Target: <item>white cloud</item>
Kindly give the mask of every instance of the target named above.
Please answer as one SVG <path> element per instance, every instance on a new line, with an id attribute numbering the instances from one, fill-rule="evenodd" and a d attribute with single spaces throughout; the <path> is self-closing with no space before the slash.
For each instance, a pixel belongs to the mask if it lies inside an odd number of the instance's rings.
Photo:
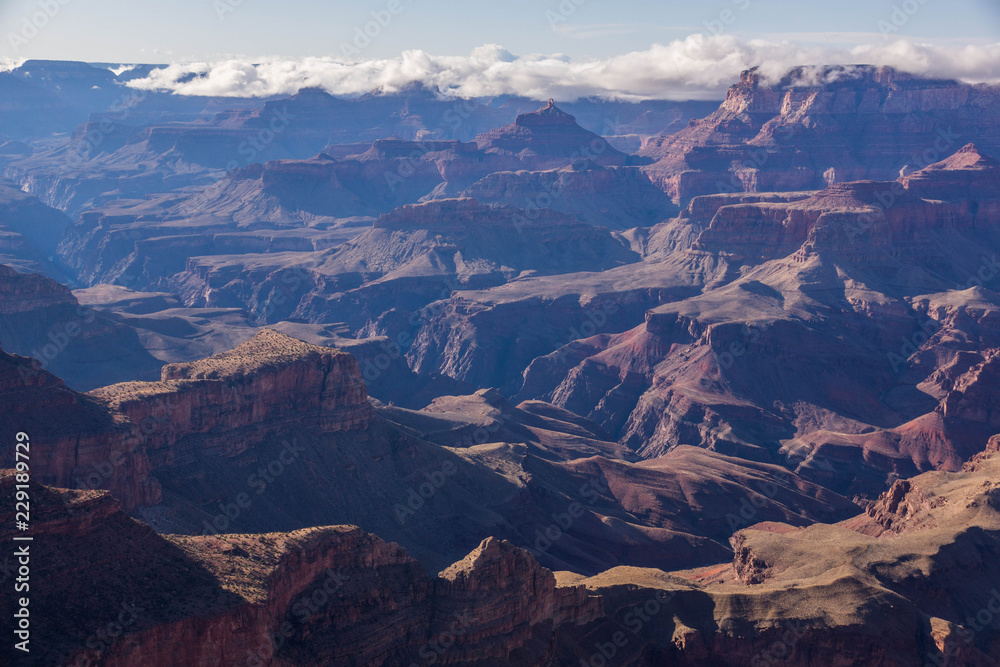
<path id="1" fill-rule="evenodd" d="M 6 57 L 2 57 L 0 60 L 0 72 L 9 72 L 21 66 L 27 60 L 23 58 L 17 59 Z"/>
<path id="2" fill-rule="evenodd" d="M 959 79 L 970 82 L 1000 82 L 1000 44 L 941 45 L 903 40 L 847 46 L 786 41 L 746 40 L 726 35 L 713 37 L 698 33 L 684 39 L 605 59 L 572 60 L 560 54 L 517 56 L 497 45 L 484 45 L 467 56 L 435 56 L 421 50 L 404 51 L 399 57 L 351 62 L 333 58 L 230 60 L 169 65 L 129 84 L 140 89 L 172 91 L 184 95 L 249 96 L 289 95 L 305 87 L 320 87 L 335 95 L 356 95 L 379 89 L 390 91 L 418 82 L 449 95 L 468 97 L 516 94 L 539 99 L 553 98 L 568 100 L 591 95 L 628 99 L 719 99 L 741 71 L 757 65 L 767 75 L 778 76 L 799 65 L 852 64 L 888 65 L 919 75 Z"/>
<path id="3" fill-rule="evenodd" d="M 119 76 L 124 73 L 134 70 L 137 65 L 121 64 L 116 67 L 108 67 L 108 70 L 117 76 Z"/>

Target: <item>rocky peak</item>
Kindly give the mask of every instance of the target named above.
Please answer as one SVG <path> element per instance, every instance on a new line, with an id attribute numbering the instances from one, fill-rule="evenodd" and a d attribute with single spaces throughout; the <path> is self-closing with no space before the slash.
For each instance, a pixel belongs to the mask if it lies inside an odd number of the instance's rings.
<path id="1" fill-rule="evenodd" d="M 989 86 L 974 86 L 955 81 L 920 78 L 887 67 L 856 66 L 798 67 L 779 77 L 770 77 L 759 70 L 748 70 L 728 92 L 725 101 L 715 113 L 674 134 L 667 134 L 648 140 L 638 154 L 656 160 L 644 169 L 653 182 L 680 202 L 699 195 L 734 188 L 755 192 L 814 190 L 834 182 L 897 179 L 901 168 L 932 149 L 943 155 L 972 138 L 989 153 L 1000 146 L 1000 134 L 997 130 L 998 88 Z"/>
<path id="2" fill-rule="evenodd" d="M 479 135 L 475 140 L 481 149 L 498 153 L 518 156 L 523 159 L 534 158 L 558 159 L 561 164 L 584 157 L 603 164 L 625 164 L 625 155 L 612 147 L 600 136 L 578 125 L 575 118 L 556 107 L 554 101 L 550 100 L 548 105 L 534 112 L 520 114 L 512 124 Z M 538 166 L 553 166 L 551 162 Z"/>
<path id="3" fill-rule="evenodd" d="M 924 169 L 928 171 L 947 169 L 955 170 L 960 169 L 970 169 L 988 171 L 995 171 L 1000 170 L 1000 162 L 994 158 L 981 152 L 973 142 L 964 146 L 951 156 L 937 163 L 928 166 Z"/>
<path id="4" fill-rule="evenodd" d="M 909 191 L 926 199 L 946 200 L 995 198 L 1000 196 L 1000 162 L 991 156 L 982 152 L 975 144 L 969 143 L 947 158 L 914 172 L 900 177 L 899 182 Z"/>
<path id="5" fill-rule="evenodd" d="M 549 621 L 557 626 L 565 622 L 584 623 L 601 616 L 601 604 L 598 598 L 588 596 L 584 587 L 557 588 L 556 578 L 551 571 L 539 565 L 532 555 L 506 541 L 489 537 L 465 558 L 439 573 L 439 616 L 452 619 L 463 610 L 476 632 L 467 638 L 468 649 L 456 648 L 456 663 L 486 657 L 501 659 L 509 656 L 512 646 L 527 645 L 539 626 Z"/>
<path id="6" fill-rule="evenodd" d="M 47 583 L 32 599 L 32 609 L 53 620 L 53 639 L 37 649 L 38 664 L 170 665 L 179 664 L 309 664 L 408 665 L 433 657 L 440 664 L 546 664 L 559 627 L 587 623 L 602 616 L 602 598 L 589 595 L 583 586 L 558 587 L 554 576 L 526 552 L 492 538 L 445 573 L 463 573 L 446 579 L 430 576 L 404 549 L 347 524 L 278 533 L 199 536 L 159 535 L 142 523 L 127 517 L 107 492 L 71 491 L 39 485 L 32 490 L 33 532 L 40 537 L 31 547 L 36 576 Z M 9 540 L 14 526 L 14 478 L 11 471 L 0 471 L 1 536 Z M 14 614 L 15 597 L 1 597 L 0 612 Z M 14 652 L 9 643 L 0 652 L 0 662 L 10 664 Z M 79 588 L 80 572 L 85 572 L 92 586 Z M 117 627 L 117 634 L 95 633 L 95 628 Z"/>
<path id="7" fill-rule="evenodd" d="M 556 106 L 554 100 L 550 99 L 546 106 L 535 111 L 518 115 L 515 121 L 515 125 L 524 126 L 561 125 L 572 126 L 576 125 L 575 117 L 563 111 Z"/>

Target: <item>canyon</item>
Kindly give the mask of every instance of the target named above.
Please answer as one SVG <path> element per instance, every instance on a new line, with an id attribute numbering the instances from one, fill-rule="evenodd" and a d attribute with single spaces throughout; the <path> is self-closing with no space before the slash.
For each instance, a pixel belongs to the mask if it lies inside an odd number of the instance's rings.
<path id="1" fill-rule="evenodd" d="M 343 98 L 314 87 L 268 98 L 205 98 L 130 89 L 153 65 L 122 72 L 84 63 L 29 61 L 0 75 L 0 89 L 17 101 L 0 112 L 0 428 L 32 437 L 33 614 L 51 640 L 24 665 L 532 665 L 993 665 L 1000 655 L 998 474 L 1000 467 L 1000 121 L 997 89 L 866 66 L 801 67 L 775 79 L 747 70 L 719 102 L 533 100 L 510 96 L 461 100 L 419 85 Z M 14 452 L 0 452 L 0 539 L 13 538 Z"/>

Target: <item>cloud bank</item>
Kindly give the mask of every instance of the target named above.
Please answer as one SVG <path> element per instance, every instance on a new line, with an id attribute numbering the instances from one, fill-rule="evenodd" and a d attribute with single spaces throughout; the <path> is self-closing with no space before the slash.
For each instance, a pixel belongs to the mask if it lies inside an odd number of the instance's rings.
<path id="1" fill-rule="evenodd" d="M 919 43 L 903 39 L 849 47 L 740 39 L 733 36 L 695 35 L 644 50 L 598 60 L 573 60 L 561 55 L 516 56 L 497 44 L 479 47 L 467 56 L 435 56 L 421 50 L 406 51 L 396 58 L 349 61 L 331 58 L 239 60 L 176 64 L 152 71 L 148 77 L 131 81 L 131 87 L 190 95 L 257 97 L 293 94 L 304 87 L 319 87 L 334 95 L 351 96 L 381 89 L 391 93 L 415 82 L 455 97 L 480 97 L 510 94 L 539 99 L 571 100 L 589 96 L 624 99 L 719 99 L 743 70 L 759 65 L 766 75 L 778 76 L 799 65 L 864 64 L 891 66 L 918 75 L 991 83 L 1000 81 L 1000 43 L 958 46 Z"/>

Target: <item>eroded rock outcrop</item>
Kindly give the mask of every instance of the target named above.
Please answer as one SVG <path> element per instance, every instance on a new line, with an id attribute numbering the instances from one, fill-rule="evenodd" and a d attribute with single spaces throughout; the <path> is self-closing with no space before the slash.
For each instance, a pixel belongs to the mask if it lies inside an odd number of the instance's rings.
<path id="1" fill-rule="evenodd" d="M 697 195 L 738 191 L 758 192 L 818 189 L 836 182 L 864 180 L 891 180 L 900 174 L 927 166 L 973 139 L 992 151 L 1000 148 L 996 119 L 997 89 L 989 86 L 972 86 L 952 81 L 920 79 L 884 66 L 798 67 L 776 81 L 769 81 L 757 69 L 744 72 L 717 112 L 674 134 L 650 139 L 639 153 L 655 161 L 645 169 L 657 185 L 683 203 Z"/>
<path id="2" fill-rule="evenodd" d="M 844 492 L 877 495 L 892 481 L 887 474 L 907 477 L 930 468 L 958 470 L 1000 426 L 994 410 L 997 331 L 996 265 L 991 253 L 997 242 L 996 165 L 970 145 L 945 160 L 892 182 L 837 183 L 819 192 L 782 195 L 721 195 L 695 198 L 684 215 L 652 233 L 646 250 L 695 263 L 705 256 L 720 257 L 727 269 L 697 295 L 647 310 L 644 324 L 616 335 L 592 335 L 535 361 L 527 368 L 521 397 L 548 400 L 586 415 L 645 456 L 658 456 L 680 444 L 696 444 L 750 459 L 791 461 L 806 476 Z"/>
<path id="3" fill-rule="evenodd" d="M 317 433 L 357 432 L 366 429 L 375 418 L 356 361 L 351 355 L 334 349 L 312 346 L 267 329 L 233 351 L 194 363 L 167 365 L 161 383 L 132 382 L 103 388 L 88 394 L 75 393 L 33 359 L 2 354 L 3 398 L 10 408 L 4 411 L 4 428 L 22 430 L 38 440 L 41 451 L 33 468 L 40 481 L 65 487 L 110 489 L 128 510 L 160 503 L 161 497 L 155 470 L 182 464 L 203 447 L 230 458 L 288 429 L 290 425 Z"/>
<path id="4" fill-rule="evenodd" d="M 213 443 L 223 446 L 227 456 L 241 453 L 269 432 L 280 430 L 291 423 L 313 427 L 322 432 L 352 431 L 367 428 L 374 416 L 356 361 L 352 355 L 335 349 L 310 345 L 265 328 L 253 338 L 230 351 L 200 361 L 164 366 L 160 383 L 126 383 L 95 390 L 92 395 L 106 402 L 114 412 L 123 414 L 134 424 L 161 424 L 145 442 L 151 452 L 168 450 L 181 439 L 196 434 L 214 434 Z"/>
<path id="5" fill-rule="evenodd" d="M 617 568 L 587 579 L 565 574 L 562 581 L 582 584 L 605 599 L 606 617 L 581 628 L 564 627 L 556 653 L 565 664 L 611 654 L 621 663 L 641 665 L 757 664 L 822 665 L 850 664 L 883 665 L 994 665 L 1000 656 L 1000 597 L 996 554 L 1000 552 L 1000 513 L 996 480 L 1000 459 L 995 454 L 982 459 L 973 470 L 955 473 L 927 473 L 892 487 L 866 515 L 838 524 L 800 528 L 767 522 L 743 529 L 732 539 L 735 555 L 732 564 L 670 574 L 636 568 Z"/>
<path id="6" fill-rule="evenodd" d="M 518 115 L 513 124 L 479 135 L 476 140 L 479 146 L 488 152 L 514 155 L 534 161 L 536 167 L 551 166 L 555 163 L 565 163 L 566 159 L 588 158 L 602 164 L 625 164 L 626 155 L 611 146 L 601 137 L 579 126 L 575 118 L 558 108 L 552 99 L 548 105 L 534 112 Z"/>
<path id="7" fill-rule="evenodd" d="M 162 536 L 124 515 L 107 492 L 71 491 L 35 486 L 33 492 L 32 578 L 46 584 L 32 589 L 31 616 L 52 640 L 35 646 L 26 664 L 111 665 L 239 664 L 270 665 L 350 664 L 355 665 L 409 664 L 433 655 L 444 664 L 488 665 L 493 664 L 544 665 L 549 659 L 553 634 L 565 623 L 586 623 L 602 615 L 600 600 L 580 587 L 557 587 L 556 578 L 526 553 L 498 540 L 487 540 L 465 560 L 436 577 L 427 574 L 403 549 L 350 526 L 312 528 L 292 533 L 198 537 Z M 14 477 L 10 470 L 0 472 L 0 497 L 13 509 Z M 15 598 L 3 596 L 3 614 L 13 615 Z M 4 510 L 4 526 L 13 526 L 12 510 Z M 2 650 L 6 659 L 15 659 L 9 642 Z M 89 587 L 79 587 L 79 576 L 86 576 Z M 10 529 L 0 535 L 9 541 Z"/>

